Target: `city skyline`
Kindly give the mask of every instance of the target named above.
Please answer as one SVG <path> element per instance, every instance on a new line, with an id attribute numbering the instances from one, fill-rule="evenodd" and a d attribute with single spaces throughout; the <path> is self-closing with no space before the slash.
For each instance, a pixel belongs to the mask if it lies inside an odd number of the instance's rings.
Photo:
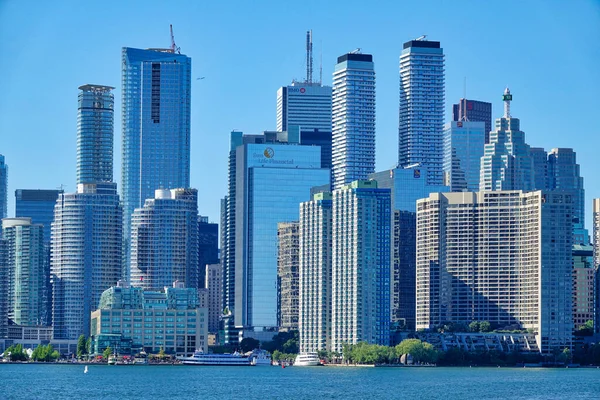
<path id="1" fill-rule="evenodd" d="M 586 204 L 599 195 L 592 172 L 596 137 L 592 121 L 580 117 L 593 114 L 597 101 L 593 96 L 600 81 L 592 72 L 599 55 L 589 51 L 592 38 L 598 36 L 600 10 L 590 2 L 582 2 L 579 7 L 568 8 L 533 6 L 522 8 L 513 21 L 513 30 L 490 30 L 484 22 L 474 24 L 473 31 L 485 33 L 483 38 L 470 42 L 469 52 L 460 46 L 468 36 L 458 26 L 436 25 L 445 18 L 445 5 L 436 11 L 415 9 L 415 19 L 391 34 L 385 34 L 388 8 L 375 8 L 366 26 L 383 25 L 377 29 L 354 32 L 326 20 L 328 4 L 322 10 L 313 4 L 275 38 L 260 32 L 252 40 L 263 41 L 259 47 L 245 46 L 248 42 L 236 43 L 234 51 L 227 42 L 248 22 L 229 32 L 214 28 L 224 11 L 214 4 L 201 9 L 192 4 L 170 10 L 145 11 L 144 28 L 135 33 L 120 33 L 118 37 L 112 35 L 98 44 L 92 57 L 80 57 L 86 52 L 71 44 L 49 55 L 47 40 L 65 39 L 60 18 L 68 18 L 70 30 L 85 22 L 77 17 L 85 9 L 76 7 L 43 27 L 50 32 L 49 37 L 32 40 L 36 32 L 35 24 L 49 11 L 40 6 L 25 22 L 16 5 L 3 5 L 0 9 L 3 30 L 10 30 L 14 24 L 22 24 L 23 35 L 12 41 L 0 41 L 3 52 L 14 54 L 19 63 L 0 61 L 0 70 L 7 78 L 8 87 L 0 98 L 0 107 L 6 114 L 22 117 L 0 121 L 0 131 L 20 133 L 0 136 L 0 152 L 10 167 L 8 216 L 14 216 L 14 190 L 18 188 L 53 189 L 66 183 L 68 192 L 74 192 L 75 136 L 73 93 L 81 83 L 92 82 L 115 86 L 115 112 L 120 116 L 120 48 L 126 46 L 146 48 L 158 45 L 169 47 L 168 24 L 173 23 L 177 42 L 183 53 L 195 60 L 192 78 L 192 148 L 191 187 L 203 187 L 218 196 L 200 196 L 199 212 L 218 222 L 219 195 L 226 191 L 226 173 L 227 132 L 236 128 L 255 133 L 274 126 L 275 91 L 281 84 L 304 75 L 304 35 L 307 29 L 313 28 L 316 55 L 323 49 L 323 85 L 330 85 L 335 57 L 360 45 L 377 59 L 378 88 L 377 99 L 377 170 L 389 168 L 395 161 L 397 114 L 397 62 L 403 42 L 427 33 L 430 38 L 441 41 L 446 55 L 446 81 L 445 122 L 449 122 L 450 107 L 463 96 L 463 81 L 467 77 L 467 98 L 492 102 L 495 110 L 493 118 L 501 116 L 498 91 L 508 85 L 520 99 L 514 111 L 524 122 L 523 128 L 532 147 L 574 147 L 587 185 Z M 51 82 L 43 80 L 37 103 L 27 102 L 29 90 L 17 90 L 31 74 L 30 57 L 41 53 L 65 65 Z M 514 67 L 489 62 L 500 46 L 511 46 L 511 56 L 520 60 Z M 570 80 L 561 88 L 563 97 L 578 98 L 573 102 L 558 102 L 550 95 L 556 84 L 549 76 L 562 76 L 567 70 Z M 576 26 L 568 23 L 554 31 L 543 26 L 555 18 L 578 19 L 578 42 L 568 40 Z M 231 16 L 234 22 L 243 14 L 269 19 L 284 12 L 276 6 L 264 11 L 257 7 L 256 11 Z M 207 18 L 200 31 L 186 19 L 182 8 Z M 110 24 L 121 25 L 137 8 L 131 6 L 116 16 Z M 263 63 L 260 58 L 269 53 L 283 55 L 280 63 Z M 212 28 L 223 35 L 213 44 L 205 37 Z M 571 132 L 589 141 L 589 145 L 577 147 L 572 135 L 564 132 Z M 115 176 L 120 176 L 120 149 L 115 148 Z M 486 7 L 489 14 L 500 15 L 499 6 Z M 527 29 L 518 24 L 532 18 L 535 12 L 536 18 Z M 115 118 L 115 132 L 120 132 L 121 118 Z M 465 19 L 482 10 L 465 10 Z M 536 34 L 531 40 L 519 41 L 519 36 Z M 564 57 L 559 50 L 568 47 L 569 57 Z M 249 63 L 236 63 L 231 61 L 245 57 Z M 548 118 L 549 115 L 564 115 L 564 118 Z M 23 117 L 23 113 L 32 114 L 38 118 Z M 137 25 L 129 19 L 133 32 Z M 231 90 L 241 88 L 232 97 Z M 50 161 L 54 168 L 45 168 Z M 538 74 L 541 65 L 545 73 Z M 115 145 L 122 139 L 115 137 Z M 250 83 L 250 77 L 259 77 Z M 81 39 L 69 38 L 76 43 Z M 256 67 L 263 71 L 259 76 Z"/>

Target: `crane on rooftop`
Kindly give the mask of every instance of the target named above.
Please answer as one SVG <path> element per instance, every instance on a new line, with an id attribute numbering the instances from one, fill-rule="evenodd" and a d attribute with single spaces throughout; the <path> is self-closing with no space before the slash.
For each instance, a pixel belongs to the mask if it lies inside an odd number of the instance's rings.
<path id="1" fill-rule="evenodd" d="M 170 28 L 171 46 L 171 51 L 174 53 L 181 54 L 180 51 L 180 47 L 179 47 L 176 45 L 174 37 L 172 24 L 170 24 Z"/>

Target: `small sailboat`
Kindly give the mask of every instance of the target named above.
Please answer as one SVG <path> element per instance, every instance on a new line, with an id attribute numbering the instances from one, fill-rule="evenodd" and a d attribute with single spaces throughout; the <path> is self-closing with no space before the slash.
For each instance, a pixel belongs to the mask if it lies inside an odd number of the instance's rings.
<path id="1" fill-rule="evenodd" d="M 84 374 L 87 374 L 88 372 L 88 367 L 89 366 L 85 365 L 84 370 Z"/>

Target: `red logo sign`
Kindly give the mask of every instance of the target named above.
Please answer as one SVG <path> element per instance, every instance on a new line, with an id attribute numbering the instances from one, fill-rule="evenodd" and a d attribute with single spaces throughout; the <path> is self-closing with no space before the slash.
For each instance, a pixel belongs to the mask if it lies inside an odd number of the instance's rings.
<path id="1" fill-rule="evenodd" d="M 300 93 L 305 93 L 306 89 L 304 88 L 300 88 Z"/>

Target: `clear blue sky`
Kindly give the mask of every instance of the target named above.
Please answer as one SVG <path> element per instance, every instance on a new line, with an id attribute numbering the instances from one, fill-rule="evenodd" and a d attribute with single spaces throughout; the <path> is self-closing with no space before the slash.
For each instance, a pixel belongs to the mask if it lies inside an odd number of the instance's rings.
<path id="1" fill-rule="evenodd" d="M 512 115 L 520 119 L 528 144 L 537 147 L 575 147 L 586 186 L 586 220 L 589 227 L 592 197 L 600 197 L 600 175 L 597 171 L 600 145 L 600 0 L 462 1 L 251 1 L 210 2 L 206 1 L 36 1 L 0 0 L 0 150 L 9 166 L 9 215 L 14 215 L 14 190 L 18 188 L 55 188 L 64 183 L 67 191 L 75 191 L 77 86 L 92 83 L 115 86 L 115 180 L 120 183 L 120 93 L 121 47 L 169 47 L 169 24 L 173 24 L 177 45 L 193 60 L 191 184 L 199 190 L 199 212 L 218 222 L 220 198 L 226 194 L 228 135 L 232 129 L 253 133 L 275 128 L 276 89 L 304 75 L 306 29 L 313 29 L 316 69 L 322 48 L 323 82 L 330 85 L 336 57 L 358 47 L 374 55 L 377 80 L 377 170 L 389 168 L 397 162 L 399 56 L 403 42 L 427 33 L 429 40 L 440 40 L 446 56 L 446 120 L 451 119 L 451 104 L 463 96 L 463 77 L 467 77 L 467 98 L 493 102 L 494 119 L 502 114 L 501 93 L 507 85 L 513 93 Z"/>

